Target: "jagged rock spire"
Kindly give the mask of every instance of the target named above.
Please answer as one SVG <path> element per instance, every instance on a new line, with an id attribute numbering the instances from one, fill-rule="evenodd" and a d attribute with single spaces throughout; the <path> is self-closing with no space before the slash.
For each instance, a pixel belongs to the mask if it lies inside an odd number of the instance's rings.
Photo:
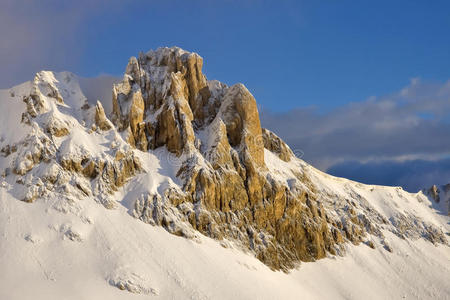
<path id="1" fill-rule="evenodd" d="M 130 144 L 143 151 L 164 147 L 179 157 L 183 155 L 177 175 L 182 182 L 182 193 L 175 192 L 166 193 L 166 198 L 172 206 L 184 207 L 181 212 L 194 228 L 210 236 L 218 238 L 231 234 L 256 251 L 262 260 L 275 268 L 288 267 L 298 258 L 308 260 L 323 257 L 327 251 L 333 251 L 334 239 L 328 227 L 323 209 L 318 206 L 312 195 L 305 192 L 295 192 L 273 178 L 268 172 L 265 162 L 264 145 L 285 161 L 290 161 L 293 152 L 275 135 L 261 128 L 256 102 L 251 93 L 241 83 L 229 87 L 215 81 L 208 81 L 202 72 L 203 59 L 198 55 L 175 47 L 157 49 L 130 59 L 122 82 L 113 87 L 113 120 L 119 129 L 128 132 L 128 140 Z M 160 201 L 165 201 L 157 195 L 151 195 L 136 202 L 135 215 L 147 222 L 155 222 L 162 225 L 168 223 L 161 216 L 166 210 L 160 208 L 169 203 L 154 205 Z M 191 203 L 198 208 L 189 208 Z M 299 182 L 306 179 L 298 177 Z M 176 230 L 166 225 L 169 230 Z"/>
<path id="2" fill-rule="evenodd" d="M 264 167 L 264 147 L 262 139 L 262 131 L 255 99 L 247 89 L 241 84 L 237 84 L 229 88 L 225 85 L 209 84 L 202 72 L 203 60 L 198 54 L 188 52 L 176 47 L 172 48 L 163 48 L 140 55 L 138 60 L 133 56 L 129 61 L 123 81 L 113 87 L 113 120 L 121 130 L 129 130 L 129 143 L 142 150 L 153 149 L 164 146 L 171 152 L 180 155 L 184 152 L 192 152 L 196 148 L 201 148 L 201 143 L 195 132 L 203 129 L 217 118 L 226 125 L 222 133 L 232 147 L 237 147 L 242 161 L 249 168 L 257 168 Z M 220 156 L 228 156 L 225 152 Z"/>

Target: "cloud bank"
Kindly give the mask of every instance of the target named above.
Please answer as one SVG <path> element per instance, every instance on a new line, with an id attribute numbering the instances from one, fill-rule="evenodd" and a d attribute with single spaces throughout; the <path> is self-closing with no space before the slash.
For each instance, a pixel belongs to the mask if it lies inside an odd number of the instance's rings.
<path id="1" fill-rule="evenodd" d="M 339 176 L 349 177 L 363 182 L 377 184 L 400 185 L 410 190 L 417 190 L 432 183 L 444 184 L 450 182 L 448 157 L 450 157 L 450 80 L 443 83 L 424 82 L 413 78 L 408 86 L 393 94 L 377 98 L 373 97 L 365 101 L 352 103 L 323 114 L 315 108 L 297 109 L 284 113 L 274 113 L 262 109 L 261 119 L 263 126 L 272 130 L 282 137 L 292 148 L 301 150 L 304 154 L 303 158 L 317 167 Z"/>
<path id="2" fill-rule="evenodd" d="M 400 186 L 409 191 L 416 192 L 422 188 L 426 188 L 436 184 L 444 184 L 450 182 L 450 158 L 446 158 L 434 161 L 420 160 L 408 160 L 400 162 L 389 160 L 372 161 L 364 163 L 356 161 L 347 161 L 334 165 L 327 170 L 329 174 L 347 178 L 355 181 L 372 183 L 382 185 Z"/>

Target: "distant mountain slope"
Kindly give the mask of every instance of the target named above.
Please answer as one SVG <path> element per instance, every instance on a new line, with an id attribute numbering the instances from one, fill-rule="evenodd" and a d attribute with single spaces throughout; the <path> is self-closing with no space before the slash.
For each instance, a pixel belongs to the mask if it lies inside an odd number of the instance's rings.
<path id="1" fill-rule="evenodd" d="M 275 297 L 293 298 L 301 292 L 310 298 L 358 298 L 367 293 L 378 299 L 384 296 L 444 297 L 450 293 L 448 284 L 450 250 L 448 240 L 450 217 L 437 211 L 445 201 L 438 203 L 434 190 L 411 194 L 399 188 L 366 185 L 322 173 L 296 157 L 285 143 L 269 130 L 261 128 L 255 99 L 241 83 L 229 87 L 217 81 L 208 81 L 201 71 L 203 62 L 199 55 L 176 48 L 161 48 L 130 59 L 123 80 L 112 87 L 112 113 L 106 114 L 101 101 L 86 98 L 76 75 L 67 72 L 57 73 L 42 71 L 30 82 L 0 92 L 0 173 L 1 242 L 2 292 L 7 299 L 30 297 L 36 291 L 54 298 L 87 299 L 95 296 L 130 297 L 112 286 L 140 295 L 186 298 Z M 347 277 L 365 284 L 367 288 L 348 288 Z M 257 258 L 271 269 L 292 272 L 288 275 L 271 271 L 251 256 Z M 326 260 L 301 265 L 300 270 L 293 270 L 302 262 L 320 259 Z M 324 280 L 324 288 L 313 280 Z M 374 294 L 383 285 L 387 290 Z"/>

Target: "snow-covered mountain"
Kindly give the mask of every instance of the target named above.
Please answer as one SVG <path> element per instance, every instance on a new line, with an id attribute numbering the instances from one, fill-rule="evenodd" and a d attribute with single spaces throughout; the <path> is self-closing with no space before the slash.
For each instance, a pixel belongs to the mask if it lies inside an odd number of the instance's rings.
<path id="1" fill-rule="evenodd" d="M 283 141 L 267 129 L 261 128 L 255 99 L 242 83 L 230 86 L 206 78 L 202 72 L 202 57 L 175 47 L 157 49 L 130 59 L 123 80 L 111 88 L 112 98 L 88 99 L 78 77 L 70 73 L 39 72 L 32 81 L 0 92 L 0 233 L 0 299 L 87 299 L 180 298 L 209 299 L 249 298 L 326 299 L 446 298 L 450 295 L 449 200 L 449 187 L 433 188 L 412 194 L 397 187 L 371 186 L 327 175 L 297 158 Z"/>

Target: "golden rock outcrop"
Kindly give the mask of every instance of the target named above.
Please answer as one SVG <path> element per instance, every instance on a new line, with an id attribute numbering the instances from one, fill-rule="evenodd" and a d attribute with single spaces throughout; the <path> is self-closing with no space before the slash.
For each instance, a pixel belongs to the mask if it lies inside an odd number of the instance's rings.
<path id="1" fill-rule="evenodd" d="M 316 200 L 313 192 L 304 189 L 300 186 L 293 188 L 272 177 L 265 164 L 265 148 L 285 161 L 289 161 L 293 155 L 289 147 L 270 131 L 261 128 L 256 101 L 250 92 L 241 83 L 230 87 L 207 81 L 201 70 L 203 62 L 200 56 L 175 48 L 162 48 L 130 59 L 123 81 L 114 87 L 113 98 L 113 119 L 120 130 L 128 130 L 130 143 L 143 151 L 164 147 L 179 158 L 180 164 L 177 174 L 182 183 L 182 191 L 172 191 L 169 196 L 149 195 L 136 202 L 135 215 L 147 222 L 163 225 L 171 232 L 181 234 L 169 223 L 168 205 L 176 208 L 182 217 L 194 228 L 210 237 L 232 239 L 253 250 L 261 260 L 276 269 L 289 269 L 301 260 L 312 260 L 324 257 L 327 252 L 335 253 L 341 236 L 332 232 L 325 210 Z M 299 175 L 298 182 L 305 184 L 305 179 Z"/>

